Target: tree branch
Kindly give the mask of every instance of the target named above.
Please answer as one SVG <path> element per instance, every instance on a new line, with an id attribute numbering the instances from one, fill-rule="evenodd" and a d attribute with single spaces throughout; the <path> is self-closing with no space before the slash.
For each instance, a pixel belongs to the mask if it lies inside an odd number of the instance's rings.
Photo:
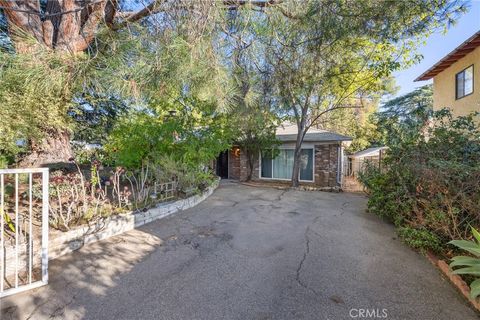
<path id="1" fill-rule="evenodd" d="M 114 19 L 118 9 L 118 0 L 107 0 L 107 2 L 105 6 L 105 21 L 106 25 L 110 28 L 113 28 L 114 24 Z"/>
<path id="2" fill-rule="evenodd" d="M 40 11 L 40 5 L 39 1 L 16 1 L 14 2 L 6 0 L 0 0 L 0 8 L 4 9 L 5 14 L 8 22 L 10 33 L 15 36 L 22 36 L 22 33 L 32 35 L 35 39 L 41 43 L 44 43 L 43 39 L 42 22 L 39 15 Z M 16 48 L 22 50 L 27 48 L 20 48 Z"/>
<path id="3" fill-rule="evenodd" d="M 16 3 L 20 5 L 33 4 L 36 2 L 34 0 L 30 1 L 27 0 L 23 1 L 16 1 L 2 0 L 0 3 L 0 9 L 3 9 L 5 11 L 12 11 L 21 13 L 25 13 L 31 15 L 36 15 L 45 18 L 53 17 L 78 12 L 82 10 L 86 7 L 93 4 L 104 2 L 109 0 L 99 0 L 85 1 L 85 5 L 80 7 L 76 9 L 61 11 L 56 12 L 52 13 L 42 13 L 39 8 L 37 9 L 25 9 L 19 6 L 9 6 L 8 3 L 12 4 Z"/>
<path id="4" fill-rule="evenodd" d="M 235 9 L 242 6 L 250 5 L 255 7 L 264 8 L 272 6 L 277 5 L 284 2 L 284 0 L 224 0 L 223 3 L 228 9 Z"/>
<path id="5" fill-rule="evenodd" d="M 142 9 L 136 12 L 135 12 L 124 18 L 124 20 L 117 24 L 112 25 L 111 28 L 114 30 L 118 30 L 122 28 L 127 26 L 128 24 L 139 20 L 150 15 L 160 12 L 164 10 L 164 8 L 161 8 L 161 5 L 168 1 L 166 0 L 154 0 L 154 1 Z"/>
<path id="6" fill-rule="evenodd" d="M 93 38 L 94 38 L 97 27 L 104 15 L 105 8 L 106 2 L 97 2 L 91 6 L 91 12 L 87 20 L 81 29 L 78 35 L 73 39 L 72 43 L 67 43 L 63 49 L 66 49 L 70 51 L 76 52 L 85 50 L 89 45 Z"/>

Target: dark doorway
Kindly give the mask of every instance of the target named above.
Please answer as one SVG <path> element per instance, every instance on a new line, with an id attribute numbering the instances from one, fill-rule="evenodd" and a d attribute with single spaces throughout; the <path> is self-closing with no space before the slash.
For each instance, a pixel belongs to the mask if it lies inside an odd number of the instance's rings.
<path id="1" fill-rule="evenodd" d="M 223 179 L 228 179 L 228 151 L 225 151 L 221 153 L 220 154 L 217 158 L 216 169 L 216 174 Z"/>

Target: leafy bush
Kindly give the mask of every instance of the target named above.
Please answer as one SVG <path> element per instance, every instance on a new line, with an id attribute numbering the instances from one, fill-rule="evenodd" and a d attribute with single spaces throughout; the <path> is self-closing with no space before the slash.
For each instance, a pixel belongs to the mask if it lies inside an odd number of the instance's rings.
<path id="1" fill-rule="evenodd" d="M 209 172 L 207 167 L 201 166 L 190 166 L 180 161 L 175 160 L 175 158 L 171 156 L 162 156 L 156 160 L 156 165 L 155 176 L 158 181 L 166 181 L 173 180 L 177 182 L 177 190 L 184 194 L 194 193 L 203 190 L 212 183 L 215 178 L 213 174 Z"/>
<path id="2" fill-rule="evenodd" d="M 399 234 L 412 246 L 419 249 L 441 250 L 449 240 L 468 237 L 470 225 L 476 226 L 480 225 L 480 139 L 480 131 L 473 115 L 455 118 L 446 109 L 433 114 L 430 125 L 421 126 L 419 121 L 414 121 L 412 125 L 405 124 L 389 127 L 389 146 L 382 170 L 372 167 L 367 168 L 360 178 L 370 194 L 368 205 L 370 211 L 392 220 L 399 229 Z"/>
<path id="3" fill-rule="evenodd" d="M 106 145 L 106 150 L 110 153 L 116 164 L 129 168 L 140 168 L 145 161 L 151 162 L 165 155 L 170 155 L 177 161 L 181 162 L 191 167 L 201 166 L 213 159 L 221 152 L 229 148 L 232 135 L 227 115 L 217 114 L 214 107 L 209 105 L 204 106 L 199 101 L 194 109 L 177 111 L 175 116 L 171 116 L 167 111 L 158 110 L 157 114 L 150 112 L 136 112 L 121 119 L 113 130 Z M 171 108 L 172 113 L 177 105 L 168 105 L 161 108 L 167 109 Z"/>
<path id="4" fill-rule="evenodd" d="M 423 250 L 426 249 L 430 249 L 434 251 L 439 251 L 441 247 L 440 248 L 441 243 L 440 239 L 433 233 L 427 230 L 416 229 L 409 227 L 400 227 L 397 231 L 398 235 L 403 239 L 405 243 L 414 248 Z"/>
<path id="5" fill-rule="evenodd" d="M 475 228 L 471 228 L 474 239 L 474 241 L 458 240 L 453 240 L 449 242 L 451 244 L 473 255 L 475 257 L 467 256 L 455 256 L 452 260 L 450 267 L 462 267 L 453 271 L 453 273 L 463 275 L 474 275 L 477 279 L 471 282 L 470 286 L 471 290 L 471 297 L 475 298 L 480 295 L 480 278 L 478 278 L 480 276 L 480 234 Z"/>
<path id="6" fill-rule="evenodd" d="M 0 169 L 3 169 L 8 167 L 9 162 L 7 158 L 8 157 L 6 157 L 2 155 L 0 155 Z"/>
<path id="7" fill-rule="evenodd" d="M 114 162 L 109 153 L 102 148 L 103 147 L 87 149 L 83 144 L 73 144 L 73 151 L 75 156 L 75 160 L 78 164 L 83 165 L 89 165 L 94 162 L 97 161 L 105 165 L 113 166 Z"/>

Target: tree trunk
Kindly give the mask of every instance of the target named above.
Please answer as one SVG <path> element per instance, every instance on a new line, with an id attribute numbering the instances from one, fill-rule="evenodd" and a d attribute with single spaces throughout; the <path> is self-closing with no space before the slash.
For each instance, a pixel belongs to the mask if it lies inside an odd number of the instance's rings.
<path id="1" fill-rule="evenodd" d="M 43 11 L 41 0 L 0 0 L 0 4 L 7 19 L 9 35 L 13 42 L 17 53 L 34 53 L 38 50 L 52 50 L 69 54 L 74 54 L 86 50 L 95 37 L 99 24 L 103 21 L 111 30 L 117 30 L 152 14 L 167 10 L 170 7 L 174 8 L 174 1 L 159 0 L 139 1 L 146 4 L 136 12 L 120 12 L 119 0 L 99 0 L 91 1 L 69 0 L 47 0 Z M 30 143 L 32 148 L 31 153 L 23 158 L 19 164 L 29 166 L 36 166 L 48 163 L 68 161 L 73 155 L 70 143 L 70 133 L 66 128 L 49 129 L 45 130 L 45 136 L 39 141 Z M 278 1 L 256 1 L 252 2 L 224 0 L 223 4 L 230 10 L 235 10 L 248 4 L 261 8 L 281 3 Z"/>
<path id="2" fill-rule="evenodd" d="M 300 168 L 301 152 L 301 148 L 306 131 L 306 117 L 302 115 L 302 117 L 297 120 L 298 131 L 297 132 L 297 138 L 294 153 L 294 160 L 292 173 L 291 184 L 292 187 L 298 187 L 299 185 Z"/>
<path id="3" fill-rule="evenodd" d="M 8 21 L 9 33 L 14 43 L 17 53 L 33 53 L 39 50 L 54 50 L 68 55 L 84 51 L 93 39 L 98 25 L 105 14 L 110 15 L 113 20 L 115 0 L 96 1 L 89 4 L 74 0 L 47 0 L 45 11 L 46 18 L 41 20 L 40 1 L 14 1 L 0 0 L 0 4 L 4 7 L 4 11 Z M 68 162 L 73 156 L 70 140 L 70 131 L 65 128 L 54 128 L 45 126 L 42 130 L 44 135 L 38 140 L 31 140 L 29 144 L 30 149 L 28 154 L 19 161 L 18 165 L 24 167 L 37 167 L 47 164 Z M 25 34 L 35 38 L 36 42 L 25 41 Z"/>
<path id="4" fill-rule="evenodd" d="M 247 150 L 247 154 L 249 170 L 248 172 L 247 181 L 251 181 L 253 173 L 254 167 L 254 153 L 251 151 Z"/>
<path id="5" fill-rule="evenodd" d="M 37 167 L 48 164 L 68 163 L 74 156 L 70 142 L 70 131 L 63 129 L 46 129 L 43 137 L 38 141 L 30 141 L 30 150 L 29 154 L 22 158 L 18 164 L 21 167 Z"/>

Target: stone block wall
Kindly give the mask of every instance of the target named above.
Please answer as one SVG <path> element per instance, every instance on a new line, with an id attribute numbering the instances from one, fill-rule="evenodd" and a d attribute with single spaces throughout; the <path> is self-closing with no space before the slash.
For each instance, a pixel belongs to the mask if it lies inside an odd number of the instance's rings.
<path id="1" fill-rule="evenodd" d="M 247 154 L 245 150 L 241 150 L 240 157 L 240 166 L 241 168 L 240 181 L 246 181 L 248 178 L 250 170 L 250 167 L 248 162 L 248 158 Z M 259 165 L 258 156 L 254 157 L 254 163 L 253 167 L 252 180 L 257 179 L 258 179 L 259 175 Z"/>
<path id="2" fill-rule="evenodd" d="M 337 172 L 339 163 L 338 162 L 338 144 L 323 144 L 319 145 L 315 145 L 315 168 L 314 172 L 315 176 L 315 182 L 314 184 L 320 187 L 333 187 L 337 186 Z"/>
<path id="3" fill-rule="evenodd" d="M 241 176 L 241 151 L 237 148 L 239 147 L 234 147 L 229 150 L 228 159 L 228 177 L 231 179 L 240 180 Z"/>

